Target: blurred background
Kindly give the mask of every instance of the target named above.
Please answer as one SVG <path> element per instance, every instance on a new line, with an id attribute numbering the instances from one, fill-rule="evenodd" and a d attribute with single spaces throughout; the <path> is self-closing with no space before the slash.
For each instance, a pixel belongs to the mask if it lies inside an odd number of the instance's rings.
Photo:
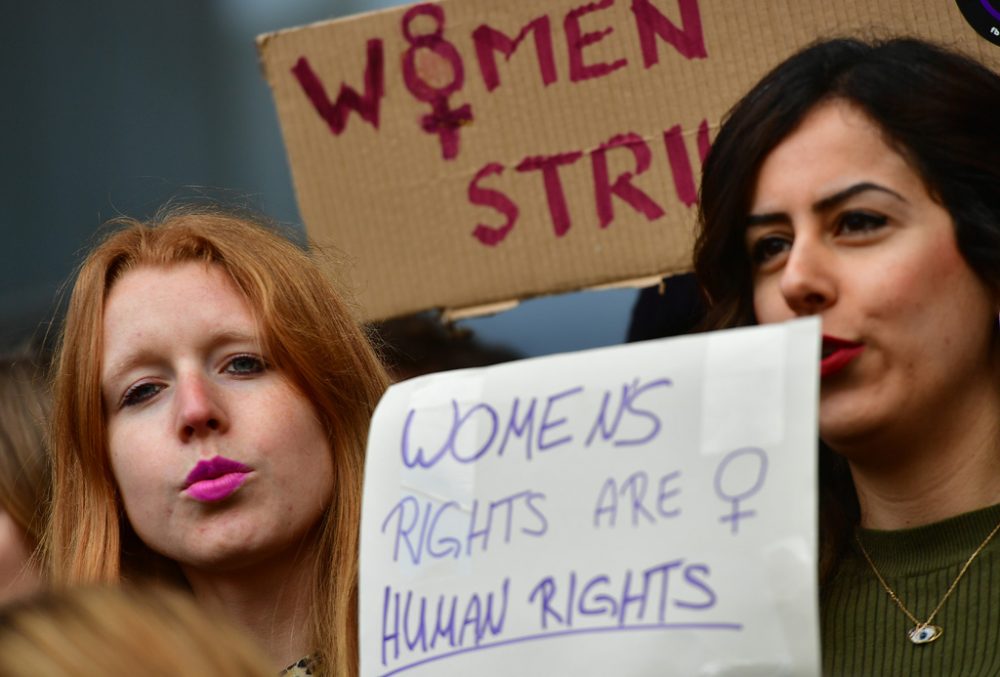
<path id="1" fill-rule="evenodd" d="M 0 112 L 4 137 L 0 217 L 0 352 L 38 340 L 45 332 L 63 288 L 106 220 L 121 215 L 149 217 L 167 200 L 213 198 L 252 207 L 303 232 L 271 94 L 258 66 L 254 40 L 257 34 L 400 4 L 387 0 L 106 0 L 96 3 L 40 1 L 6 3 L 2 61 L 5 102 Z M 470 331 L 481 341 L 529 356 L 621 343 L 626 337 L 636 290 L 612 290 L 534 299 L 496 316 L 459 321 L 459 330 Z"/>

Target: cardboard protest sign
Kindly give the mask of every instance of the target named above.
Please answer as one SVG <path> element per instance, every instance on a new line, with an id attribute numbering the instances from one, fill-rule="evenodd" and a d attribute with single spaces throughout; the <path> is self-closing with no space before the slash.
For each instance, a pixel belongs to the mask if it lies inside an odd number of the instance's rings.
<path id="1" fill-rule="evenodd" d="M 391 386 L 374 415 L 368 446 L 361 530 L 360 641 L 362 675 L 367 677 L 397 675 L 571 675 L 819 674 L 816 578 L 816 486 L 819 320 L 811 319 L 520 361 L 490 368 L 441 373 Z"/>
<path id="2" fill-rule="evenodd" d="M 622 0 L 442 0 L 264 35 L 258 49 L 276 102 L 302 216 L 310 236 L 321 245 L 335 244 L 354 261 L 346 272 L 368 319 L 379 319 L 435 307 L 464 308 L 687 270 L 689 265 L 700 166 L 723 114 L 761 75 L 797 48 L 822 36 L 913 34 L 952 44 L 993 65 L 1000 65 L 1000 49 L 989 41 L 991 16 L 975 1 L 913 0 L 901 4 L 896 0 Z M 982 19 L 971 26 L 962 12 Z"/>

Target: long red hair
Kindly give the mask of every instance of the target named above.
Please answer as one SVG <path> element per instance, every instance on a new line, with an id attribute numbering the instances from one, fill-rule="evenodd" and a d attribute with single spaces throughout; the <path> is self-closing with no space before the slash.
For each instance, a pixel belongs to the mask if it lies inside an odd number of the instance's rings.
<path id="1" fill-rule="evenodd" d="M 309 398 L 328 432 L 334 467 L 333 501 L 320 528 L 320 554 L 315 575 L 313 641 L 330 674 L 353 675 L 357 673 L 357 554 L 364 452 L 371 415 L 388 382 L 384 369 L 344 299 L 322 272 L 313 255 L 251 218 L 201 209 L 173 210 L 149 223 L 126 219 L 116 221 L 117 228 L 84 260 L 72 292 L 54 366 L 53 415 L 54 491 L 46 552 L 55 583 L 113 582 L 150 573 L 146 565 L 159 558 L 132 536 L 111 470 L 100 385 L 104 305 L 111 287 L 129 270 L 142 266 L 162 266 L 200 260 L 222 268 L 243 293 L 260 326 L 264 348 L 276 366 Z"/>

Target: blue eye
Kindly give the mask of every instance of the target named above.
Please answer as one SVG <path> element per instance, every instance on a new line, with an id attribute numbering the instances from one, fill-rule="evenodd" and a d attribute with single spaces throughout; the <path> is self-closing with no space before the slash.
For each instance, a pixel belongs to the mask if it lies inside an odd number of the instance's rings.
<path id="1" fill-rule="evenodd" d="M 884 216 L 864 211 L 851 211 L 843 213 L 838 220 L 837 227 L 838 233 L 851 234 L 863 234 L 873 232 L 885 226 L 888 219 Z"/>
<path id="2" fill-rule="evenodd" d="M 226 363 L 224 370 L 226 373 L 240 376 L 257 374 L 266 370 L 266 365 L 263 359 L 254 355 L 245 354 L 235 356 Z"/>
<path id="3" fill-rule="evenodd" d="M 165 386 L 156 383 L 148 382 L 143 382 L 135 385 L 127 389 L 122 398 L 121 403 L 121 407 L 123 408 L 140 404 L 150 399 L 160 392 Z"/>

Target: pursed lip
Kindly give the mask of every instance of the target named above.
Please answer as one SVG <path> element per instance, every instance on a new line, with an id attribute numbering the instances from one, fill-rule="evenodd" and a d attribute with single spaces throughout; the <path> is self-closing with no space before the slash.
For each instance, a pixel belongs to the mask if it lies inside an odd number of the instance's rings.
<path id="1" fill-rule="evenodd" d="M 218 455 L 210 459 L 199 461 L 189 473 L 184 483 L 184 493 L 196 500 L 203 502 L 216 502 L 226 499 L 242 486 L 251 472 L 252 468 L 234 460 Z"/>
<path id="2" fill-rule="evenodd" d="M 821 365 L 821 377 L 826 378 L 839 372 L 845 368 L 864 351 L 865 347 L 862 343 L 823 334 L 822 340 Z"/>

